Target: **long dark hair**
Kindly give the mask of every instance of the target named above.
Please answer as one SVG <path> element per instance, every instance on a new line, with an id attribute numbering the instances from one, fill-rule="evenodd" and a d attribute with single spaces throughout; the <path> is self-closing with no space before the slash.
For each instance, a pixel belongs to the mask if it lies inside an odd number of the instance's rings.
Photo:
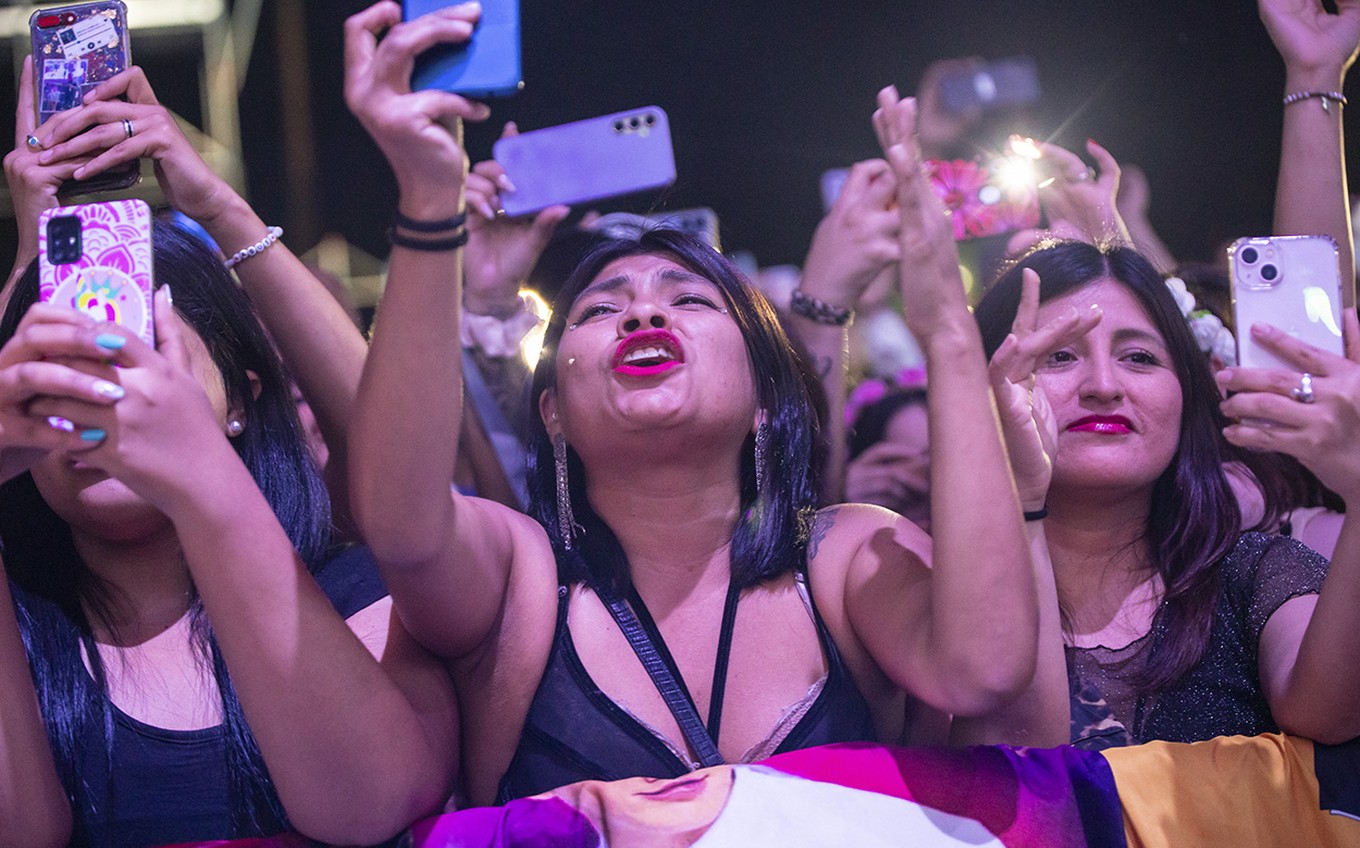
<path id="1" fill-rule="evenodd" d="M 89 797 L 81 764 L 100 752 L 84 750 L 82 740 L 92 727 L 102 730 L 106 766 L 112 770 L 113 715 L 107 697 L 106 677 L 86 608 L 106 626 L 114 596 L 80 560 L 68 525 L 45 503 L 30 474 L 24 473 L 0 487 L 0 537 L 20 625 L 57 766 L 77 814 L 76 844 L 98 835 L 82 832 L 80 811 L 106 804 L 112 799 Z M 229 404 L 242 409 L 246 429 L 231 441 L 306 564 L 317 568 L 325 555 L 330 535 L 330 504 L 324 485 L 308 453 L 287 380 L 249 302 L 211 250 L 175 226 L 158 220 L 153 231 L 155 277 L 173 287 L 175 310 L 203 340 L 224 381 Z M 190 611 L 191 637 L 200 659 L 212 667 L 220 691 L 235 823 L 243 834 L 281 827 L 286 822 L 201 604 L 195 597 Z M 35 264 L 21 278 L 0 322 L 0 344 L 8 342 L 39 293 Z M 246 372 L 253 372 L 259 379 L 258 397 Z M 86 672 L 81 655 L 82 646 L 93 677 Z"/>
<path id="2" fill-rule="evenodd" d="M 811 369 L 793 349 L 771 306 L 730 261 L 696 238 L 669 228 L 643 231 L 636 239 L 602 238 L 575 269 L 557 296 L 532 385 L 534 410 L 543 392 L 556 386 L 558 348 L 574 300 L 609 263 L 628 256 L 662 254 L 717 285 L 744 338 L 753 369 L 758 405 L 765 411 L 770 429 L 763 491 L 757 493 L 753 437 L 747 436 L 741 463 L 741 516 L 731 543 L 732 581 L 744 588 L 798 567 L 805 547 L 811 507 L 815 505 L 821 454 Z M 567 551 L 559 537 L 553 447 L 540 415 L 530 415 L 529 472 L 530 511 L 546 528 L 558 557 L 560 579 L 565 583 L 581 582 L 623 593 L 631 586 L 627 559 L 615 535 L 591 507 L 586 495 L 585 470 L 575 451 L 568 447 L 568 475 L 572 512 L 584 531 Z"/>
<path id="3" fill-rule="evenodd" d="M 1164 638 L 1155 640 L 1144 672 L 1135 683 L 1141 688 L 1154 691 L 1179 679 L 1199 661 L 1206 649 L 1219 593 L 1217 564 L 1232 548 L 1241 530 L 1241 513 L 1223 471 L 1224 458 L 1232 455 L 1220 433 L 1227 422 L 1219 410 L 1220 394 L 1209 368 L 1161 275 L 1145 258 L 1127 246 L 1099 247 L 1075 240 L 1043 245 L 1008 268 L 974 310 L 989 357 L 1008 335 L 1020 301 L 1022 269 L 1031 268 L 1040 275 L 1040 299 L 1044 302 L 1103 278 L 1118 281 L 1136 298 L 1164 339 L 1183 397 L 1178 448 L 1170 464 L 1154 484 L 1145 536 L 1156 568 L 1165 585 Z"/>

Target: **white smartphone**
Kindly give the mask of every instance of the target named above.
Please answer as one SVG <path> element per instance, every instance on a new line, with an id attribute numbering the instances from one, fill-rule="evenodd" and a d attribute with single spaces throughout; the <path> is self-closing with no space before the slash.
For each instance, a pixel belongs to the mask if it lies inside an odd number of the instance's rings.
<path id="1" fill-rule="evenodd" d="M 515 187 L 515 191 L 501 191 L 502 206 L 510 216 L 529 214 L 557 204 L 571 205 L 669 185 L 676 179 L 675 164 L 667 116 L 660 107 L 651 106 L 524 133 L 496 141 L 492 153 Z"/>
<path id="2" fill-rule="evenodd" d="M 1308 344 L 1339 355 L 1345 355 L 1340 319 L 1342 306 L 1338 246 L 1330 236 L 1271 236 L 1239 239 L 1228 248 L 1239 365 L 1249 367 L 1297 369 L 1253 341 L 1249 328 L 1255 323 L 1268 323 Z"/>

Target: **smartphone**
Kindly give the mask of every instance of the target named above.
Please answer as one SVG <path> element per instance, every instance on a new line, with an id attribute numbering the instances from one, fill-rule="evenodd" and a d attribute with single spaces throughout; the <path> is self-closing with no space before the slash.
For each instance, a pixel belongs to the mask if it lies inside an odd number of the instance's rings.
<path id="1" fill-rule="evenodd" d="M 839 196 L 849 175 L 849 168 L 836 168 L 824 171 L 820 176 L 819 187 L 822 201 L 823 213 L 829 212 Z"/>
<path id="2" fill-rule="evenodd" d="M 411 83 L 412 90 L 438 89 L 478 98 L 510 95 L 522 89 L 519 0 L 481 0 L 481 16 L 467 44 L 435 46 L 417 57 Z M 403 0 L 403 20 L 411 20 L 439 9 L 458 4 L 447 0 Z"/>
<path id="3" fill-rule="evenodd" d="M 962 114 L 1036 102 L 1041 97 L 1036 62 L 1029 56 L 1020 56 L 987 62 L 980 67 L 946 75 L 939 82 L 940 103 L 945 110 L 954 114 Z"/>
<path id="4" fill-rule="evenodd" d="M 641 233 L 652 229 L 663 228 L 679 230 L 697 238 L 721 253 L 718 218 L 715 210 L 705 207 L 695 208 L 639 215 L 627 212 L 615 212 L 601 215 L 590 228 L 611 237 L 622 238 L 637 238 Z"/>
<path id="5" fill-rule="evenodd" d="M 1342 306 L 1338 246 L 1330 236 L 1270 236 L 1238 239 L 1229 249 L 1229 266 L 1239 365 L 1247 367 L 1298 369 L 1257 344 L 1251 337 L 1250 328 L 1254 323 L 1268 323 L 1309 344 L 1338 355 L 1345 355 L 1340 319 Z"/>
<path id="6" fill-rule="evenodd" d="M 677 177 L 667 115 L 660 107 L 650 106 L 501 138 L 493 145 L 493 155 L 515 187 L 515 191 L 501 191 L 501 202 L 507 214 L 514 216 L 535 212 L 556 204 L 576 204 L 670 185 Z"/>
<path id="7" fill-rule="evenodd" d="M 133 199 L 62 207 L 43 211 L 38 221 L 40 300 L 84 312 L 97 320 L 115 322 L 141 337 L 148 345 L 154 345 L 152 219 L 149 207 L 142 201 Z"/>
<path id="8" fill-rule="evenodd" d="M 91 2 L 37 10 L 30 16 L 29 23 L 34 69 L 35 100 L 38 126 L 60 112 L 80 105 L 85 94 L 102 82 L 125 70 L 131 64 L 126 5 L 120 0 L 98 0 Z M 59 189 L 64 195 L 124 189 L 134 185 L 140 176 L 140 163 L 134 160 L 91 179 L 65 182 Z"/>
<path id="9" fill-rule="evenodd" d="M 934 190 L 951 214 L 955 239 L 962 240 L 996 235 L 1039 226 L 1040 212 L 1037 183 L 1032 159 L 1019 156 L 999 156 L 975 160 L 928 160 L 925 164 Z"/>

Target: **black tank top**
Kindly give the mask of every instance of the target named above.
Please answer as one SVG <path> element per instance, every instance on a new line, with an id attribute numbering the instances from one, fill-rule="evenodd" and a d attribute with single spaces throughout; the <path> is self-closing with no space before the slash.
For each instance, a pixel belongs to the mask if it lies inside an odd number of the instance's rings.
<path id="1" fill-rule="evenodd" d="M 677 777 L 693 770 L 669 745 L 612 700 L 594 683 L 578 656 L 567 625 L 569 588 L 560 586 L 555 635 L 548 662 L 529 709 L 516 751 L 500 785 L 498 804 L 584 780 L 613 780 L 638 776 L 664 778 Z M 771 755 L 830 743 L 877 740 L 867 702 L 852 681 L 809 596 L 805 595 L 827 663 L 827 675 L 819 693 Z M 806 591 L 801 574 L 799 591 Z"/>

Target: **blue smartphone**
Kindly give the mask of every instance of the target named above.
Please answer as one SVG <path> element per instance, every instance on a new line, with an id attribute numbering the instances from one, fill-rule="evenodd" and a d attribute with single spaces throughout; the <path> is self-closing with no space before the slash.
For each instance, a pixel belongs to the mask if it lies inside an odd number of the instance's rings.
<path id="1" fill-rule="evenodd" d="M 441 45 L 422 53 L 416 60 L 411 83 L 412 90 L 437 89 L 477 98 L 512 95 L 522 89 L 519 0 L 481 0 L 482 13 L 469 42 L 461 45 Z M 411 20 L 436 10 L 458 4 L 449 0 L 403 0 L 403 20 Z"/>
<path id="2" fill-rule="evenodd" d="M 571 205 L 670 185 L 677 178 L 667 115 L 660 107 L 650 106 L 533 131 L 498 140 L 493 147 L 493 155 L 515 187 L 515 191 L 501 191 L 502 206 L 510 216 L 528 214 L 556 204 Z"/>

